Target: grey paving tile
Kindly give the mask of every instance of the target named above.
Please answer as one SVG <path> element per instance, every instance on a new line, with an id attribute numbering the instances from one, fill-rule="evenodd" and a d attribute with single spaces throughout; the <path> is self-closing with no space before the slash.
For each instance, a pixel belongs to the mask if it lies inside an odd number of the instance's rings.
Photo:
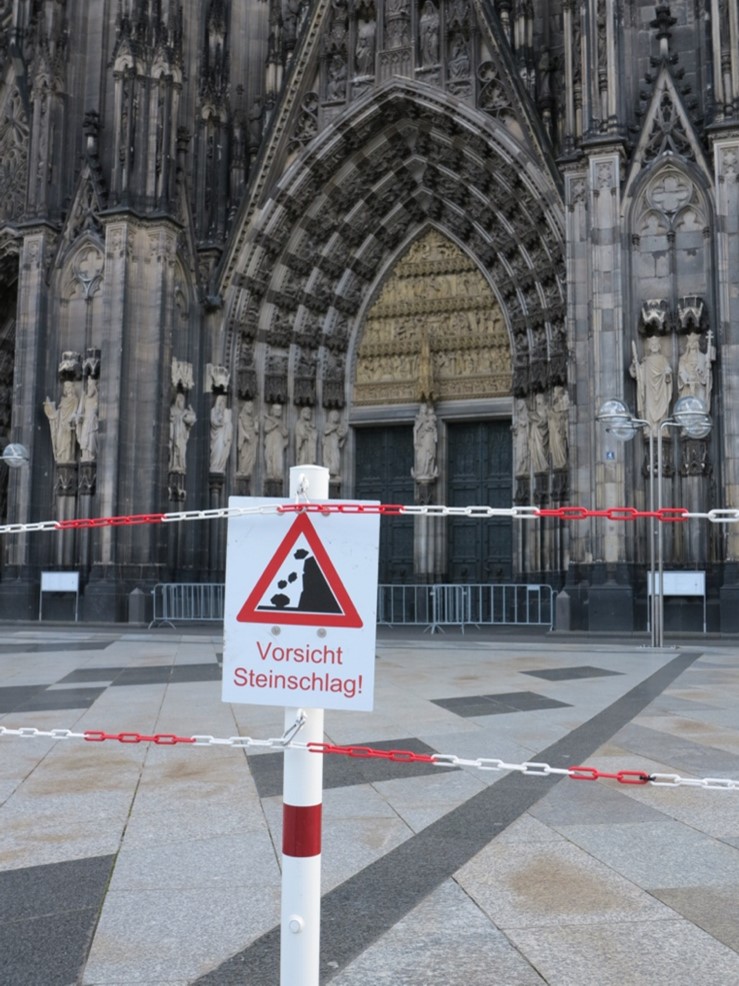
<path id="1" fill-rule="evenodd" d="M 587 853 L 566 842 L 549 842 L 532 845 L 504 844 L 495 840 L 457 872 L 456 880 L 499 928 L 569 926 L 630 921 L 637 922 L 672 918 L 671 912 L 633 884 Z"/>
<path id="2" fill-rule="evenodd" d="M 684 887 L 698 884 L 709 887 L 739 885 L 739 849 L 706 836 L 690 827 L 668 819 L 649 823 L 575 825 L 555 826 L 565 837 L 639 886 L 646 888 Z"/>
<path id="3" fill-rule="evenodd" d="M 335 986 L 418 986 L 422 984 L 504 984 L 508 986 L 541 986 L 545 981 L 500 931 L 492 925 L 452 881 L 443 884 L 388 932 L 345 968 L 334 969 L 330 939 L 324 943 L 322 956 L 323 982 L 331 982 Z"/>
<path id="4" fill-rule="evenodd" d="M 580 927 L 564 924 L 558 928 L 509 928 L 507 934 L 513 944 L 523 952 L 550 986 L 689 986 L 708 983 L 712 986 L 732 986 L 739 981 L 739 956 L 684 919 L 654 922 L 622 923 L 616 921 L 596 927 Z"/>
<path id="5" fill-rule="evenodd" d="M 739 893 L 739 885 L 725 887 L 719 889 L 697 885 L 691 887 L 663 890 L 655 889 L 651 892 L 670 907 L 718 941 L 739 954 L 739 925 L 736 918 L 736 904 Z"/>

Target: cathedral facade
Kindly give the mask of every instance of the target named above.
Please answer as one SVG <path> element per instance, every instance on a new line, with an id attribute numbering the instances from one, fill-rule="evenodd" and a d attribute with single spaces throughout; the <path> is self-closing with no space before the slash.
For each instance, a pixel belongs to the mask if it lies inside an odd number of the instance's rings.
<path id="1" fill-rule="evenodd" d="M 285 496 L 289 466 L 317 461 L 329 469 L 332 496 L 434 505 L 653 507 L 656 470 L 659 505 L 704 513 L 739 508 L 739 7 L 729 0 L 190 0 L 0 0 L 0 444 L 22 442 L 30 452 L 27 467 L 0 475 L 0 524 L 218 509 L 233 495 Z M 495 521 L 428 515 L 382 519 L 380 581 L 552 584 L 574 629 L 641 629 L 644 623 L 655 526 L 648 520 L 565 516 Z M 41 571 L 79 571 L 85 619 L 125 619 L 130 593 L 163 582 L 222 581 L 225 556 L 224 521 L 191 521 L 2 535 L 0 617 L 35 616 Z M 739 629 L 739 527 L 725 514 L 663 525 L 664 568 L 704 574 L 711 629 Z M 692 439 L 675 426 L 675 401 L 698 395 L 711 413 L 711 433 Z M 621 443 L 597 416 L 608 399 L 622 400 L 639 422 L 633 441 Z"/>

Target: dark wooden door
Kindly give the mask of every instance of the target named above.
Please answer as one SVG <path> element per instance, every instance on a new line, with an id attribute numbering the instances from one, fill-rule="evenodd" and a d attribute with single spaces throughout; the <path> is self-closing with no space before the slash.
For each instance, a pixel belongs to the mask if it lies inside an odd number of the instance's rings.
<path id="1" fill-rule="evenodd" d="M 448 426 L 448 503 L 454 506 L 484 505 L 509 508 L 512 504 L 512 446 L 510 422 L 496 422 L 453 423 Z M 512 520 L 449 518 L 448 537 L 448 576 L 452 582 L 483 583 L 512 581 Z"/>
<path id="2" fill-rule="evenodd" d="M 357 428 L 355 435 L 355 489 L 357 499 L 378 500 L 384 503 L 412 504 L 414 500 L 414 484 L 410 473 L 413 463 L 413 435 L 411 427 Z M 400 583 L 413 581 L 413 517 L 382 517 L 380 523 L 379 583 Z"/>

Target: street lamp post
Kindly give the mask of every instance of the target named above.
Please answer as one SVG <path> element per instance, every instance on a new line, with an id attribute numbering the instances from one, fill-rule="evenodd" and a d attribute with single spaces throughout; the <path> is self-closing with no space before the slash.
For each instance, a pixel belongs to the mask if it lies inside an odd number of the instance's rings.
<path id="1" fill-rule="evenodd" d="M 676 401 L 671 418 L 664 420 L 655 428 L 647 421 L 633 416 L 624 402 L 618 399 L 607 400 L 601 407 L 596 418 L 600 422 L 606 424 L 608 430 L 618 441 L 625 442 L 634 438 L 638 427 L 644 427 L 649 438 L 650 514 L 655 514 L 654 477 L 654 440 L 658 438 L 657 469 L 657 513 L 662 509 L 662 474 L 663 470 L 662 431 L 668 427 L 677 427 L 689 438 L 697 439 L 706 437 L 711 431 L 712 423 L 705 402 L 696 396 L 683 396 Z M 650 610 L 651 643 L 653 647 L 662 648 L 664 641 L 664 578 L 662 522 L 656 520 L 653 515 L 650 536 L 650 570 L 648 590 L 648 603 Z M 655 573 L 654 548 L 655 526 L 657 538 L 657 572 Z"/>
<path id="2" fill-rule="evenodd" d="M 673 411 L 672 417 L 661 422 L 658 429 L 659 434 L 657 475 L 658 479 L 658 510 L 662 509 L 663 502 L 662 495 L 662 432 L 664 428 L 673 427 L 680 428 L 687 437 L 694 439 L 704 438 L 711 432 L 712 422 L 705 403 L 702 399 L 694 396 L 684 396 L 676 401 Z M 657 607 L 658 623 L 658 639 L 657 646 L 662 647 L 664 640 L 664 570 L 662 521 L 658 526 L 658 603 Z"/>
<path id="3" fill-rule="evenodd" d="M 602 405 L 596 417 L 598 421 L 606 425 L 606 430 L 618 441 L 624 443 L 633 439 L 639 427 L 644 427 L 647 431 L 649 442 L 649 513 L 655 513 L 654 465 L 654 431 L 647 421 L 633 416 L 624 402 L 617 399 L 609 399 Z M 658 646 L 658 633 L 654 602 L 654 597 L 656 582 L 655 551 L 655 520 L 652 516 L 649 531 L 649 546 L 650 566 L 647 597 L 648 601 L 648 619 L 651 636 L 652 647 Z"/>

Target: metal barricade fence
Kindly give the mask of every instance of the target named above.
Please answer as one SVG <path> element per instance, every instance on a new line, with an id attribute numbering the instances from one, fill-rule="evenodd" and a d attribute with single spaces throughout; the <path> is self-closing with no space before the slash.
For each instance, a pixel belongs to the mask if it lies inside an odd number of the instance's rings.
<path id="1" fill-rule="evenodd" d="M 428 584 L 406 585 L 382 584 L 378 586 L 377 624 L 393 626 L 422 626 L 434 632 L 444 626 L 467 626 L 508 625 L 553 627 L 555 611 L 553 587 L 545 584 Z M 153 589 L 153 617 L 149 626 L 187 622 L 223 621 L 224 608 L 224 583 L 159 583 Z"/>
<path id="2" fill-rule="evenodd" d="M 153 617 L 149 626 L 168 624 L 172 626 L 178 622 L 189 622 L 222 621 L 224 612 L 224 583 L 159 583 L 153 589 Z"/>
<path id="3" fill-rule="evenodd" d="M 542 626 L 553 627 L 555 612 L 553 587 L 545 584 L 451 584 L 395 585 L 383 584 L 378 587 L 378 623 L 386 625 L 425 625 L 432 633 L 443 626 L 459 626 L 463 629 L 465 625 L 483 626 L 494 625 Z"/>

